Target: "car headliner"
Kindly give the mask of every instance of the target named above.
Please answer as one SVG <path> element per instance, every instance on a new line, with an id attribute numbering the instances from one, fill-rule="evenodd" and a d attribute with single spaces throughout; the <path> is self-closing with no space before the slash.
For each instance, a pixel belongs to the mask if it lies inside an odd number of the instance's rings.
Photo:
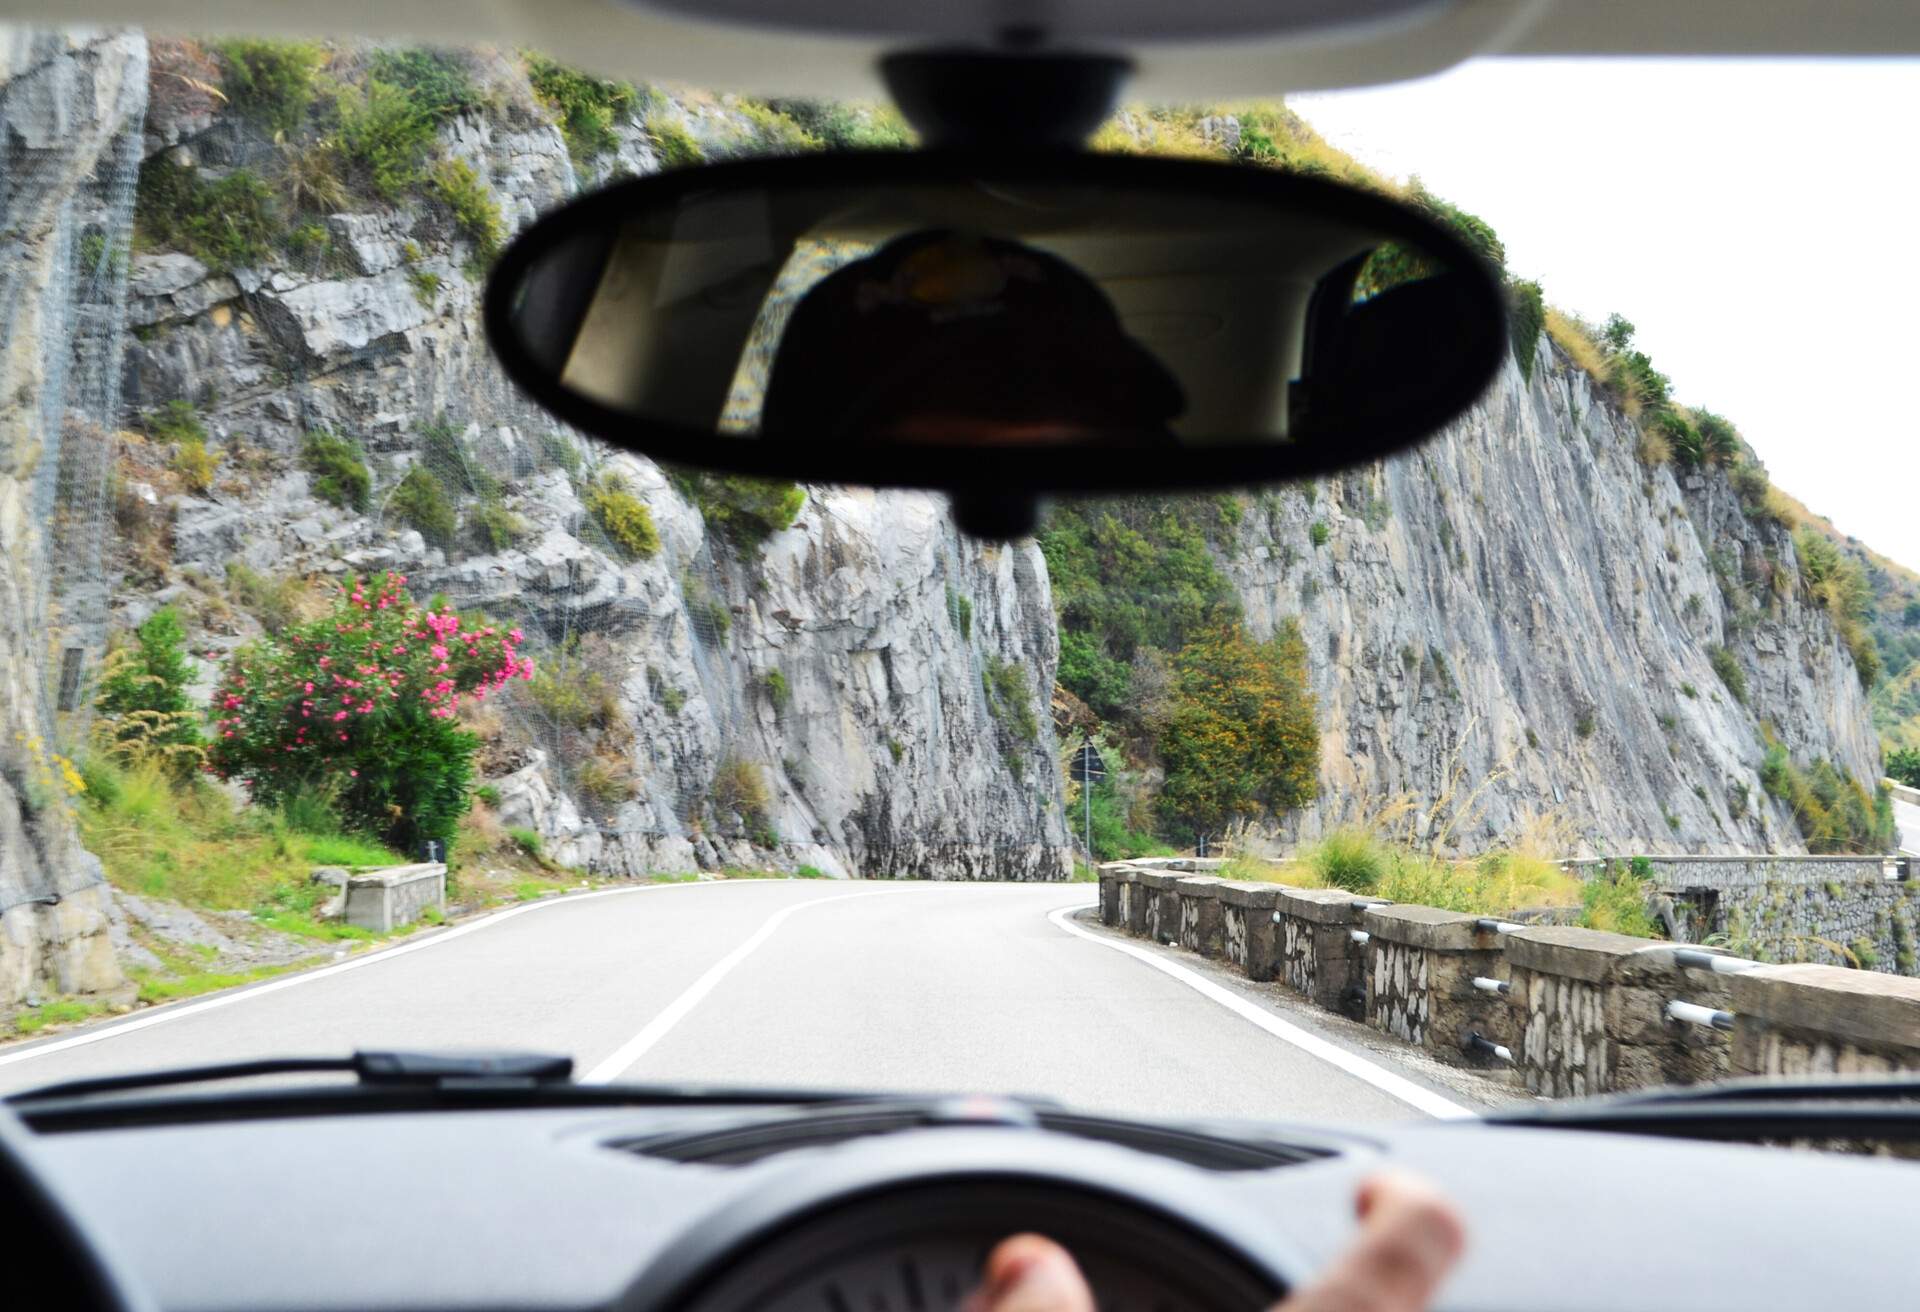
<path id="1" fill-rule="evenodd" d="M 1121 48 L 1139 63 L 1127 97 L 1164 102 L 1256 96 L 1388 82 L 1436 73 L 1476 55 L 1555 56 L 1605 55 L 1894 56 L 1920 54 L 1920 6 L 1862 0 L 1403 0 L 1374 7 L 1407 11 L 1400 18 L 1341 29 L 1284 30 L 1300 6 L 1272 3 L 1273 25 L 1265 35 L 1250 33 L 1247 0 L 1190 0 L 1115 4 L 1131 20 L 1124 35 L 1101 36 L 1099 5 L 1047 0 L 1011 7 L 1002 0 L 890 0 L 886 6 L 819 0 L 798 7 L 789 0 L 322 0 L 0 0 L 0 23 L 138 25 L 155 31 L 290 34 L 532 46 L 602 75 L 680 81 L 756 93 L 874 97 L 883 93 L 874 66 L 879 53 L 907 46 L 962 43 L 976 27 L 981 45 L 1015 12 L 1029 25 L 1056 21 L 1079 48 Z M 795 29 L 808 10 L 885 13 L 889 32 L 843 37 Z M 675 10 L 767 14 L 767 23 L 696 21 Z"/>

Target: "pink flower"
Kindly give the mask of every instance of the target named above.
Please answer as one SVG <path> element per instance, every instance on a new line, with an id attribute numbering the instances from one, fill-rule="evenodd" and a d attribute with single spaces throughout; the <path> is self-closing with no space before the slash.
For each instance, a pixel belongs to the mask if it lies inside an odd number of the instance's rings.
<path id="1" fill-rule="evenodd" d="M 350 776 L 357 777 L 359 773 L 357 769 L 350 769 L 349 772 Z"/>
<path id="2" fill-rule="evenodd" d="M 310 681 L 304 683 L 304 692 L 311 695 L 315 690 L 315 685 Z"/>
<path id="3" fill-rule="evenodd" d="M 348 713 L 345 709 L 335 713 L 332 718 L 336 722 L 342 721 L 348 718 Z"/>

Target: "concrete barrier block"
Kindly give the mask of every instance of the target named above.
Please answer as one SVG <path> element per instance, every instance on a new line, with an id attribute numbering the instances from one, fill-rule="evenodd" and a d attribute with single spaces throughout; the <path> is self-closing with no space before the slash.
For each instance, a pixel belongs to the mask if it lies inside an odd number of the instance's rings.
<path id="1" fill-rule="evenodd" d="M 1463 1044 L 1470 1033 L 1510 1047 L 1513 1018 L 1505 1000 L 1474 988 L 1474 977 L 1506 978 L 1506 968 L 1496 934 L 1479 930 L 1474 916 L 1427 907 L 1389 905 L 1367 907 L 1360 920 L 1370 937 L 1367 943 L 1365 1018 L 1369 1024 L 1428 1049 L 1445 1060 L 1469 1063 Z"/>
<path id="2" fill-rule="evenodd" d="M 346 884 L 345 917 L 347 923 L 378 932 L 387 932 L 420 919 L 428 907 L 444 908 L 446 866 L 440 863 L 421 863 L 358 873 L 349 877 Z"/>
<path id="3" fill-rule="evenodd" d="M 1137 885 L 1145 895 L 1145 936 L 1157 943 L 1170 944 L 1177 942 L 1180 915 L 1178 885 L 1188 872 L 1163 868 L 1140 870 L 1136 878 Z"/>
<path id="4" fill-rule="evenodd" d="M 1219 878 L 1211 875 L 1189 875 L 1177 881 L 1176 890 L 1179 901 L 1179 919 L 1178 940 L 1181 946 L 1209 957 L 1220 957 L 1224 953 L 1222 914 L 1218 894 Z"/>
<path id="5" fill-rule="evenodd" d="M 1255 881 L 1223 881 L 1216 886 L 1221 912 L 1224 958 L 1253 980 L 1263 982 L 1275 978 L 1277 964 L 1277 944 L 1276 905 L 1282 890 L 1278 885 Z"/>
<path id="6" fill-rule="evenodd" d="M 1763 967 L 1727 978 L 1731 1008 L 1736 1014 L 1731 1068 L 1742 1074 L 1792 1076 L 1819 1073 L 1851 1074 L 1920 1069 L 1920 980 L 1821 965 L 1800 964 Z"/>

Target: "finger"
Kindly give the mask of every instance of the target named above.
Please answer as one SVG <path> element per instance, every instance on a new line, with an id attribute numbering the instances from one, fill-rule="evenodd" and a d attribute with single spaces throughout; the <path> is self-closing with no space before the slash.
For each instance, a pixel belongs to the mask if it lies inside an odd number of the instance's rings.
<path id="1" fill-rule="evenodd" d="M 1455 1210 L 1429 1184 L 1410 1176 L 1389 1172 L 1364 1181 L 1356 1196 L 1356 1211 L 1362 1222 L 1359 1238 L 1320 1277 L 1279 1304 L 1272 1312 L 1424 1312 L 1444 1278 L 1457 1262 L 1464 1247 L 1464 1228 Z"/>
<path id="2" fill-rule="evenodd" d="M 1070 1254 L 1059 1245 L 1037 1234 L 1020 1234 L 1003 1241 L 990 1252 L 983 1271 L 982 1286 L 963 1304 L 963 1312 L 1095 1312 L 1091 1291 Z"/>

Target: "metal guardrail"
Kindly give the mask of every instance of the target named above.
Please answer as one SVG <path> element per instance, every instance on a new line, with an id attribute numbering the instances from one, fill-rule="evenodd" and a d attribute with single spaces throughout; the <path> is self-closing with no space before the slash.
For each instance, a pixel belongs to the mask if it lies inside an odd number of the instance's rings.
<path id="1" fill-rule="evenodd" d="M 1748 959 L 1707 952 L 1696 949 L 1679 949 L 1674 952 L 1675 963 L 1687 968 L 1708 970 L 1717 973 L 1737 974 L 1758 968 L 1762 963 Z"/>
<path id="2" fill-rule="evenodd" d="M 1488 1039 L 1476 1032 L 1469 1032 L 1462 1046 L 1464 1051 L 1487 1056 L 1511 1064 L 1515 1059 L 1509 1048 Z"/>
<path id="3" fill-rule="evenodd" d="M 1732 1013 L 1680 1000 L 1672 1000 L 1667 1003 L 1664 1014 L 1673 1021 L 1693 1024 L 1721 1031 L 1731 1031 L 1734 1026 L 1734 1017 Z"/>

